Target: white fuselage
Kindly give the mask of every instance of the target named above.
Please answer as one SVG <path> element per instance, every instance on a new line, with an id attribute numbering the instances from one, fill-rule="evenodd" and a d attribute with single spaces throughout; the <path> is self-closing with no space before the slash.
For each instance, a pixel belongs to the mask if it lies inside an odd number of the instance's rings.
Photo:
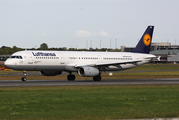
<path id="1" fill-rule="evenodd" d="M 81 52 L 71 51 L 73 52 L 67 51 L 22 51 L 14 53 L 7 61 L 6 59 L 5 65 L 9 68 L 16 70 L 38 71 L 58 71 L 77 72 L 79 68 L 75 66 L 86 66 L 94 64 L 105 64 L 103 65 L 98 66 L 99 71 L 118 71 L 127 69 L 131 68 L 150 62 L 150 59 L 155 58 L 156 56 L 149 54 L 136 53 L 124 52 Z M 128 63 L 128 61 L 132 61 L 135 60 L 142 60 L 142 61 L 134 63 Z M 119 62 L 125 62 L 122 64 L 114 64 L 112 63 L 117 63 Z"/>

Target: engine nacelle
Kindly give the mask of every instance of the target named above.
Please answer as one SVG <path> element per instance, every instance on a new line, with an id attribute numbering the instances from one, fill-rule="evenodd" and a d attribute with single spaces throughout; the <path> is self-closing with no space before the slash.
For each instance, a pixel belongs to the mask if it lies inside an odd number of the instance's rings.
<path id="1" fill-rule="evenodd" d="M 91 67 L 82 67 L 78 69 L 78 73 L 80 76 L 87 77 L 93 77 L 99 75 L 99 70 L 97 68 Z"/>
<path id="2" fill-rule="evenodd" d="M 44 76 L 52 76 L 59 75 L 63 72 L 61 71 L 40 71 L 40 74 Z"/>

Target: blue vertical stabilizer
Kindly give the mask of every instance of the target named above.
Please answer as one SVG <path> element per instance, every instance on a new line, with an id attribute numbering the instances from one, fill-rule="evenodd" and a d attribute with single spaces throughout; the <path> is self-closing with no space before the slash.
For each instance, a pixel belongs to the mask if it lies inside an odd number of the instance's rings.
<path id="1" fill-rule="evenodd" d="M 152 38 L 154 26 L 148 26 L 146 30 L 142 36 L 140 40 L 133 51 L 131 52 L 138 53 L 144 53 L 149 54 L 150 50 L 151 42 L 152 42 Z"/>

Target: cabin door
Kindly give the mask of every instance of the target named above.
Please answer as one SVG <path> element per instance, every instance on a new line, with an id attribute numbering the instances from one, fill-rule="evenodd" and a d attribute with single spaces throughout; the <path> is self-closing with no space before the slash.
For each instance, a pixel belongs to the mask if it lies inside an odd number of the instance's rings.
<path id="1" fill-rule="evenodd" d="M 28 64 L 33 64 L 33 60 L 32 53 L 27 53 L 28 59 Z"/>
<path id="2" fill-rule="evenodd" d="M 139 61 L 139 56 L 138 55 L 135 56 L 137 61 L 138 59 Z"/>
<path id="3" fill-rule="evenodd" d="M 65 64 L 65 62 L 63 54 L 61 54 L 60 52 L 59 57 L 60 64 Z"/>
<path id="4" fill-rule="evenodd" d="M 98 55 L 98 63 L 101 63 L 102 61 L 102 59 L 100 55 Z"/>

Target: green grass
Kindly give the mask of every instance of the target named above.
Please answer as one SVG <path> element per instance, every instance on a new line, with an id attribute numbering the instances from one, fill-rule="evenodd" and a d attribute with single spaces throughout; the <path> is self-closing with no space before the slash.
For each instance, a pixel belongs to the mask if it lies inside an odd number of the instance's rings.
<path id="1" fill-rule="evenodd" d="M 167 117 L 179 117 L 179 85 L 126 85 L 122 86 L 67 86 L 45 87 L 4 87 L 0 88 L 0 119 L 23 119 L 28 120 L 41 119 L 45 120 L 47 119 L 51 120 L 56 119 L 90 119 L 119 119 L 142 118 Z"/>

